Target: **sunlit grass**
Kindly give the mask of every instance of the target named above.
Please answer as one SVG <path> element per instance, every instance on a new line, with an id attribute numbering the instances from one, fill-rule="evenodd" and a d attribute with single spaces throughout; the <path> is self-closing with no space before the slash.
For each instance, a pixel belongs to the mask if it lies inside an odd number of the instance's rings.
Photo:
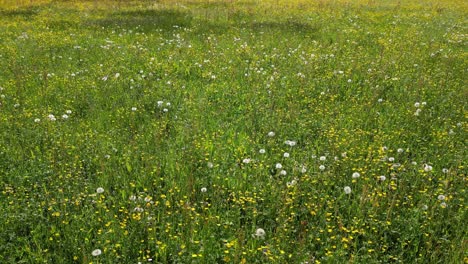
<path id="1" fill-rule="evenodd" d="M 0 103 L 0 263 L 431 263 L 466 263 L 466 113 L 466 3 L 462 1 L 222 1 L 6 1 L 0 2 Z"/>

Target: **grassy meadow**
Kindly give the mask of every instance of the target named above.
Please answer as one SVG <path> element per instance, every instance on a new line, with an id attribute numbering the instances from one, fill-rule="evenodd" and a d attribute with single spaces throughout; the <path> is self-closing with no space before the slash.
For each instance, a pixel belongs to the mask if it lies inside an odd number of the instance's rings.
<path id="1" fill-rule="evenodd" d="M 463 0 L 353 1 L 329 0 L 225 0 L 97 1 L 2 0 L 0 10 L 0 263 L 395 263 L 468 263 L 467 163 L 468 37 L 468 4 Z"/>

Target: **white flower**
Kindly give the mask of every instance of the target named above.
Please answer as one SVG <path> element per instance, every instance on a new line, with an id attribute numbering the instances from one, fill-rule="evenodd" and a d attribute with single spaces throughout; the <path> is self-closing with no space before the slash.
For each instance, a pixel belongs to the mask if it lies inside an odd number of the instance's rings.
<path id="1" fill-rule="evenodd" d="M 283 157 L 288 158 L 290 157 L 290 154 L 287 152 L 286 151 L 283 155 Z"/>
<path id="2" fill-rule="evenodd" d="M 420 103 L 419 102 L 415 102 L 414 107 L 420 108 L 418 107 L 420 107 Z"/>
<path id="3" fill-rule="evenodd" d="M 272 131 L 271 131 L 267 134 L 270 138 L 271 137 L 275 136 L 275 133 Z"/>
<path id="4" fill-rule="evenodd" d="M 345 186 L 344 188 L 344 192 L 347 194 L 350 194 L 352 190 L 351 189 L 349 186 Z"/>
<path id="5" fill-rule="evenodd" d="M 446 168 L 443 168 L 442 171 L 445 175 L 447 173 L 450 171 Z"/>
<path id="6" fill-rule="evenodd" d="M 168 106 L 171 106 L 171 104 L 172 103 L 168 102 L 167 101 L 166 106 L 170 107 Z"/>
<path id="7" fill-rule="evenodd" d="M 52 121 L 56 121 L 56 119 L 54 115 L 53 114 L 49 114 L 48 117 L 49 120 Z"/>
<path id="8" fill-rule="evenodd" d="M 101 187 L 100 187 L 96 189 L 96 193 L 100 194 L 104 192 L 104 189 Z"/>
<path id="9" fill-rule="evenodd" d="M 276 169 L 281 169 L 282 168 L 282 164 L 281 163 L 277 163 L 275 166 Z"/>
<path id="10" fill-rule="evenodd" d="M 413 165 L 417 165 L 417 162 L 416 161 L 412 161 L 411 164 Z"/>
<path id="11" fill-rule="evenodd" d="M 301 171 L 301 173 L 306 173 L 307 172 L 307 168 L 304 166 L 302 166 Z"/>
<path id="12" fill-rule="evenodd" d="M 263 239 L 265 237 L 266 233 L 264 229 L 260 228 L 258 228 L 255 232 L 255 237 Z"/>
<path id="13" fill-rule="evenodd" d="M 442 201 L 446 199 L 446 196 L 441 194 L 442 195 L 438 195 L 437 199 L 438 197 L 438 200 Z"/>
<path id="14" fill-rule="evenodd" d="M 129 198 L 129 200 L 134 201 L 138 198 L 134 195 L 131 195 Z"/>
<path id="15" fill-rule="evenodd" d="M 165 109 L 164 107 L 163 112 L 165 112 L 165 113 L 169 111 L 166 107 Z"/>
<path id="16" fill-rule="evenodd" d="M 355 179 L 360 177 L 360 174 L 358 172 L 354 172 L 352 175 L 352 178 Z"/>
<path id="17" fill-rule="evenodd" d="M 214 166 L 215 165 L 211 162 L 208 162 L 207 165 L 208 168 L 213 168 Z"/>
<path id="18" fill-rule="evenodd" d="M 110 155 L 108 154 L 107 154 L 103 156 L 105 157 L 103 158 L 110 159 Z"/>
<path id="19" fill-rule="evenodd" d="M 461 127 L 462 125 L 461 121 L 460 123 L 459 121 L 456 125 L 458 126 L 456 127 Z"/>
<path id="20" fill-rule="evenodd" d="M 296 145 L 296 141 L 287 140 L 286 139 L 285 144 L 291 146 L 292 147 Z"/>
<path id="21" fill-rule="evenodd" d="M 326 160 L 326 156 L 322 156 L 318 159 L 321 161 L 325 161 Z"/>
<path id="22" fill-rule="evenodd" d="M 424 165 L 424 170 L 425 172 L 429 172 L 432 171 L 433 167 L 427 164 Z"/>
<path id="23" fill-rule="evenodd" d="M 69 115 L 70 114 L 73 112 L 70 110 L 66 110 L 65 113 Z"/>
<path id="24" fill-rule="evenodd" d="M 203 193 L 207 192 L 207 188 L 206 187 L 202 187 L 200 191 Z"/>
<path id="25" fill-rule="evenodd" d="M 244 160 L 243 158 L 243 163 L 247 164 L 251 162 L 251 159 L 249 158 L 245 158 Z"/>
<path id="26" fill-rule="evenodd" d="M 394 157 L 390 157 L 389 156 L 388 161 L 392 162 L 396 159 Z"/>
<path id="27" fill-rule="evenodd" d="M 321 171 L 325 170 L 325 166 L 324 165 L 320 165 L 319 168 Z"/>
<path id="28" fill-rule="evenodd" d="M 385 146 L 384 145 L 381 149 L 383 150 L 381 151 L 387 151 L 389 149 Z"/>
<path id="29" fill-rule="evenodd" d="M 420 103 L 424 106 L 428 103 L 425 102 Z"/>
<path id="30" fill-rule="evenodd" d="M 264 149 L 260 149 L 259 152 L 261 154 L 265 154 L 266 152 L 266 150 Z"/>
<path id="31" fill-rule="evenodd" d="M 350 79 L 348 79 L 347 82 L 350 83 L 353 81 Z"/>
<path id="32" fill-rule="evenodd" d="M 103 252 L 99 249 L 94 249 L 96 250 L 93 250 L 91 254 L 93 255 L 91 256 L 96 256 L 94 257 L 101 255 L 102 253 Z"/>
<path id="33" fill-rule="evenodd" d="M 397 151 L 399 153 L 401 153 L 405 151 L 401 148 L 398 148 Z"/>
<path id="34" fill-rule="evenodd" d="M 284 176 L 288 174 L 287 173 L 286 170 L 281 170 L 280 173 L 280 175 Z"/>
<path id="35" fill-rule="evenodd" d="M 383 101 L 382 97 L 381 99 L 380 97 L 378 100 L 379 103 L 382 103 Z"/>
<path id="36" fill-rule="evenodd" d="M 379 177 L 380 182 L 381 181 L 385 181 L 386 180 L 386 176 L 382 175 L 380 176 Z"/>
<path id="37" fill-rule="evenodd" d="M 41 120 L 38 118 L 34 119 L 35 124 L 36 123 L 39 123 Z"/>
<path id="38" fill-rule="evenodd" d="M 62 119 L 67 119 L 70 117 L 66 114 L 63 114 L 62 117 Z"/>
<path id="39" fill-rule="evenodd" d="M 116 73 L 115 76 L 115 78 L 118 78 L 120 75 L 120 73 Z"/>
<path id="40" fill-rule="evenodd" d="M 132 107 L 131 109 L 132 111 L 136 111 L 138 109 L 136 107 Z"/>
<path id="41" fill-rule="evenodd" d="M 161 107 L 163 105 L 163 101 L 158 101 L 157 103 L 158 107 Z"/>

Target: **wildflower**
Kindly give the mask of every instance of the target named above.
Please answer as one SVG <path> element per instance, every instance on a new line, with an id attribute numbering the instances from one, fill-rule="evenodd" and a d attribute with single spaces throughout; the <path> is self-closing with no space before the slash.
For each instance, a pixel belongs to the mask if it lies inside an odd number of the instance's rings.
<path id="1" fill-rule="evenodd" d="M 275 136 L 275 133 L 272 131 L 271 131 L 267 134 L 270 138 L 271 137 Z"/>
<path id="2" fill-rule="evenodd" d="M 56 119 L 54 115 L 53 114 L 49 114 L 48 117 L 50 121 L 56 121 Z"/>
<path id="3" fill-rule="evenodd" d="M 420 103 L 419 102 L 415 102 L 414 107 L 419 108 L 420 107 Z"/>
<path id="4" fill-rule="evenodd" d="M 412 161 L 411 164 L 413 165 L 417 165 L 417 162 L 416 161 Z"/>
<path id="5" fill-rule="evenodd" d="M 247 164 L 251 162 L 251 159 L 249 158 L 245 158 L 244 160 L 243 158 L 243 163 Z"/>
<path id="6" fill-rule="evenodd" d="M 203 193 L 207 192 L 207 188 L 206 187 L 202 187 L 200 191 Z"/>
<path id="7" fill-rule="evenodd" d="M 302 166 L 301 171 L 301 173 L 306 173 L 307 172 L 307 168 L 304 166 Z"/>
<path id="8" fill-rule="evenodd" d="M 157 103 L 158 107 L 161 107 L 163 105 L 163 101 L 158 101 Z"/>
<path id="9" fill-rule="evenodd" d="M 102 253 L 103 252 L 99 249 L 94 249 L 96 250 L 93 250 L 91 254 L 93 255 L 91 256 L 96 256 L 94 257 L 101 255 Z"/>
<path id="10" fill-rule="evenodd" d="M 100 194 L 104 192 L 104 189 L 101 187 L 100 187 L 96 189 L 96 193 Z"/>
<path id="11" fill-rule="evenodd" d="M 380 97 L 378 100 L 379 103 L 382 103 L 383 101 L 382 97 L 381 99 Z"/>
<path id="12" fill-rule="evenodd" d="M 322 156 L 318 159 L 321 161 L 325 161 L 326 160 L 326 156 Z"/>
<path id="13" fill-rule="evenodd" d="M 115 78 L 118 78 L 120 75 L 120 73 L 116 73 L 115 76 Z"/>
<path id="14" fill-rule="evenodd" d="M 397 151 L 399 153 L 401 153 L 405 151 L 401 148 L 398 148 Z"/>
<path id="15" fill-rule="evenodd" d="M 442 171 L 445 175 L 447 173 L 450 171 L 446 168 L 443 168 Z"/>
<path id="16" fill-rule="evenodd" d="M 266 153 L 266 150 L 265 149 L 261 149 L 260 148 L 259 153 L 262 154 Z"/>
<path id="17" fill-rule="evenodd" d="M 385 146 L 384 145 L 381 149 L 383 150 L 381 151 L 387 151 L 389 149 Z"/>
<path id="18" fill-rule="evenodd" d="M 138 109 L 136 107 L 132 107 L 131 109 L 132 111 L 136 111 Z"/>
<path id="19" fill-rule="evenodd" d="M 70 110 L 66 110 L 65 113 L 69 115 L 73 112 Z"/>
<path id="20" fill-rule="evenodd" d="M 38 118 L 34 119 L 35 124 L 36 123 L 39 123 L 41 120 Z"/>
<path id="21" fill-rule="evenodd" d="M 277 163 L 275 166 L 276 169 L 281 169 L 282 168 L 282 164 L 281 163 Z"/>
<path id="22" fill-rule="evenodd" d="M 442 201 L 446 199 L 446 196 L 441 194 L 442 195 L 438 195 L 437 199 L 438 197 L 438 200 Z"/>
<path id="23" fill-rule="evenodd" d="M 286 170 L 281 170 L 280 173 L 280 175 L 284 176 L 288 174 L 287 173 Z"/>
<path id="24" fill-rule="evenodd" d="M 255 232 L 255 237 L 263 239 L 265 237 L 266 233 L 264 229 L 260 228 L 258 228 Z"/>
<path id="25" fill-rule="evenodd" d="M 62 117 L 62 119 L 67 119 L 70 117 L 66 114 L 63 114 Z"/>
<path id="26" fill-rule="evenodd" d="M 17 103 L 15 105 L 14 103 L 14 108 L 17 108 L 21 105 Z"/>
<path id="27" fill-rule="evenodd" d="M 290 157 L 290 154 L 287 152 L 286 151 L 283 155 L 283 157 L 288 158 Z"/>
<path id="28" fill-rule="evenodd" d="M 169 111 L 166 107 L 165 109 L 164 107 L 163 112 L 167 113 Z"/>
<path id="29" fill-rule="evenodd" d="M 388 161 L 392 162 L 396 159 L 394 157 L 389 157 Z"/>
<path id="30" fill-rule="evenodd" d="M 287 187 L 292 187 L 296 185 L 297 184 L 297 180 L 295 179 L 291 180 L 293 181 L 287 182 Z"/>
<path id="31" fill-rule="evenodd" d="M 421 111 L 421 109 L 419 108 L 415 111 L 414 115 L 416 116 L 420 116 L 419 115 Z"/>
<path id="32" fill-rule="evenodd" d="M 325 166 L 324 165 L 320 165 L 319 168 L 321 171 L 325 170 Z"/>
<path id="33" fill-rule="evenodd" d="M 349 186 L 345 186 L 344 188 L 344 192 L 347 194 L 350 194 L 351 192 L 351 188 Z"/>
<path id="34" fill-rule="evenodd" d="M 420 103 L 424 106 L 428 103 L 425 102 Z"/>
<path id="35" fill-rule="evenodd" d="M 129 200 L 134 201 L 138 198 L 134 195 L 131 195 L 129 198 Z"/>
<path id="36" fill-rule="evenodd" d="M 296 145 L 296 142 L 295 141 L 287 140 L 286 139 L 285 144 L 288 145 L 292 147 Z"/>
<path id="37" fill-rule="evenodd" d="M 352 178 L 355 179 L 360 177 L 360 174 L 358 172 L 354 172 L 352 175 Z"/>
<path id="38" fill-rule="evenodd" d="M 385 181 L 386 180 L 386 176 L 382 175 L 380 176 L 379 177 L 380 182 L 381 181 Z"/>
<path id="39" fill-rule="evenodd" d="M 144 211 L 144 209 L 140 207 L 136 207 L 132 210 L 135 212 L 140 212 L 140 213 Z"/>
<path id="40" fill-rule="evenodd" d="M 433 167 L 427 164 L 424 165 L 424 170 L 425 172 L 429 172 L 432 171 L 433 168 L 431 168 Z"/>

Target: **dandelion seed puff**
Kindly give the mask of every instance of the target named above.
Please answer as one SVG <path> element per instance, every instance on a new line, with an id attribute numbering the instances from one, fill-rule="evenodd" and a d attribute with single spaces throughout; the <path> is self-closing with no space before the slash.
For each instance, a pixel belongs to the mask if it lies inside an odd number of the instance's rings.
<path id="1" fill-rule="evenodd" d="M 21 105 L 17 103 L 15 105 L 14 103 L 14 108 L 17 108 Z"/>
<path id="2" fill-rule="evenodd" d="M 380 182 L 381 181 L 385 181 L 386 180 L 386 176 L 382 175 L 380 176 L 379 177 Z"/>
<path id="3" fill-rule="evenodd" d="M 102 253 L 103 252 L 99 249 L 94 249 L 96 250 L 93 250 L 91 254 L 93 254 L 91 255 L 95 257 L 101 255 Z"/>
<path id="4" fill-rule="evenodd" d="M 249 158 L 245 158 L 244 160 L 243 158 L 243 163 L 247 164 L 251 162 L 251 159 Z"/>
<path id="5" fill-rule="evenodd" d="M 260 149 L 259 152 L 261 154 L 265 154 L 266 152 L 266 150 L 264 149 Z"/>
<path id="6" fill-rule="evenodd" d="M 379 103 L 382 103 L 383 101 L 382 97 L 381 99 L 380 97 L 378 100 Z"/>
<path id="7" fill-rule="evenodd" d="M 433 167 L 429 165 L 425 164 L 424 166 L 424 170 L 425 172 L 429 172 L 433 170 Z"/>
<path id="8" fill-rule="evenodd" d="M 36 123 L 39 123 L 41 120 L 38 118 L 34 119 L 35 124 Z"/>
<path id="9" fill-rule="evenodd" d="M 420 107 L 420 103 L 419 102 L 415 102 L 414 105 L 414 107 L 419 108 Z"/>
<path id="10" fill-rule="evenodd" d="M 276 169 L 281 169 L 282 168 L 282 164 L 281 163 L 277 163 L 275 166 Z"/>
<path id="11" fill-rule="evenodd" d="M 207 188 L 206 187 L 202 187 L 200 191 L 203 193 L 207 192 Z"/>
<path id="12" fill-rule="evenodd" d="M 103 158 L 110 159 L 110 155 L 108 154 L 107 154 L 103 156 L 105 157 Z"/>
<path id="13" fill-rule="evenodd" d="M 459 121 L 456 125 L 457 127 L 461 127 L 462 125 L 461 121 L 460 123 Z"/>
<path id="14" fill-rule="evenodd" d="M 443 168 L 442 171 L 445 175 L 447 173 L 450 171 L 446 168 Z"/>
<path id="15" fill-rule="evenodd" d="M 438 195 L 437 199 L 441 201 L 445 200 L 446 198 L 446 196 L 441 194 L 442 195 Z"/>
<path id="16" fill-rule="evenodd" d="M 354 172 L 352 175 L 352 178 L 355 179 L 360 177 L 360 174 L 358 172 Z"/>
<path id="17" fill-rule="evenodd" d="M 287 140 L 284 142 L 287 146 L 288 145 L 292 147 L 296 145 L 296 141 Z"/>
<path id="18" fill-rule="evenodd" d="M 415 116 L 419 116 L 419 115 L 421 111 L 422 110 L 418 108 L 415 112 L 414 114 Z"/>
<path id="19" fill-rule="evenodd" d="M 287 152 L 286 151 L 283 155 L 283 157 L 288 158 L 290 157 L 290 154 Z"/>
<path id="20" fill-rule="evenodd" d="M 301 173 L 306 173 L 307 172 L 307 168 L 304 166 L 302 166 L 301 171 Z"/>
<path id="21" fill-rule="evenodd" d="M 212 162 L 208 162 L 207 165 L 207 167 L 211 169 L 212 167 L 213 169 L 214 165 Z"/>
<path id="22" fill-rule="evenodd" d="M 260 228 L 258 228 L 255 232 L 255 237 L 263 239 L 265 237 L 266 233 L 264 229 Z"/>
<path id="23" fill-rule="evenodd" d="M 49 120 L 52 121 L 56 121 L 56 119 L 54 115 L 53 114 L 49 114 L 48 117 Z"/>
<path id="24" fill-rule="evenodd" d="M 134 201 L 136 201 L 137 197 L 135 195 L 131 195 L 129 198 L 129 200 Z"/>
<path id="25" fill-rule="evenodd" d="M 401 148 L 398 148 L 397 151 L 398 153 L 402 153 L 405 151 Z"/>
<path id="26" fill-rule="evenodd" d="M 427 102 L 423 102 L 421 103 L 423 106 L 427 105 Z"/>
<path id="27" fill-rule="evenodd" d="M 324 165 L 320 165 L 319 168 L 321 171 L 325 170 L 325 166 Z"/>
<path id="28" fill-rule="evenodd" d="M 280 173 L 280 175 L 284 176 L 287 175 L 287 171 L 285 170 L 281 170 Z"/>
<path id="29" fill-rule="evenodd" d="M 351 189 L 349 186 L 345 186 L 347 187 L 344 187 L 344 190 L 345 194 L 350 194 L 352 190 Z"/>
<path id="30" fill-rule="evenodd" d="M 388 147 L 384 146 L 380 149 L 383 151 L 387 151 L 388 149 Z"/>
<path id="31" fill-rule="evenodd" d="M 423 205 L 422 208 L 423 210 L 427 210 L 428 208 L 428 206 L 427 205 Z"/>
<path id="32" fill-rule="evenodd" d="M 63 114 L 62 117 L 62 119 L 67 119 L 70 117 L 66 114 Z"/>
<path id="33" fill-rule="evenodd" d="M 158 107 L 161 107 L 163 105 L 163 101 L 158 101 L 157 103 Z"/>
<path id="34" fill-rule="evenodd" d="M 166 107 L 165 109 L 164 107 L 163 112 L 167 113 L 169 111 Z"/>
<path id="35" fill-rule="evenodd" d="M 104 189 L 101 187 L 100 187 L 96 189 L 96 193 L 100 194 L 104 192 Z"/>
<path id="36" fill-rule="evenodd" d="M 272 131 L 270 131 L 267 135 L 270 137 L 274 137 L 275 135 L 276 134 Z"/>
<path id="37" fill-rule="evenodd" d="M 138 109 L 136 107 L 132 107 L 131 109 L 132 111 L 136 111 Z"/>
<path id="38" fill-rule="evenodd" d="M 446 202 L 443 202 L 439 205 L 443 208 L 446 208 L 447 206 Z"/>
<path id="39" fill-rule="evenodd" d="M 394 162 L 395 158 L 394 157 L 390 157 L 389 156 L 388 161 L 393 162 Z"/>
<path id="40" fill-rule="evenodd" d="M 115 76 L 115 78 L 118 78 L 120 75 L 120 73 L 116 73 Z"/>
<path id="41" fill-rule="evenodd" d="M 326 160 L 326 156 L 322 156 L 318 159 L 321 161 L 325 161 Z"/>
<path id="42" fill-rule="evenodd" d="M 69 115 L 73 113 L 72 112 L 71 110 L 66 110 L 65 113 Z"/>
<path id="43" fill-rule="evenodd" d="M 417 165 L 417 162 L 416 161 L 412 161 L 411 164 L 413 165 Z"/>

